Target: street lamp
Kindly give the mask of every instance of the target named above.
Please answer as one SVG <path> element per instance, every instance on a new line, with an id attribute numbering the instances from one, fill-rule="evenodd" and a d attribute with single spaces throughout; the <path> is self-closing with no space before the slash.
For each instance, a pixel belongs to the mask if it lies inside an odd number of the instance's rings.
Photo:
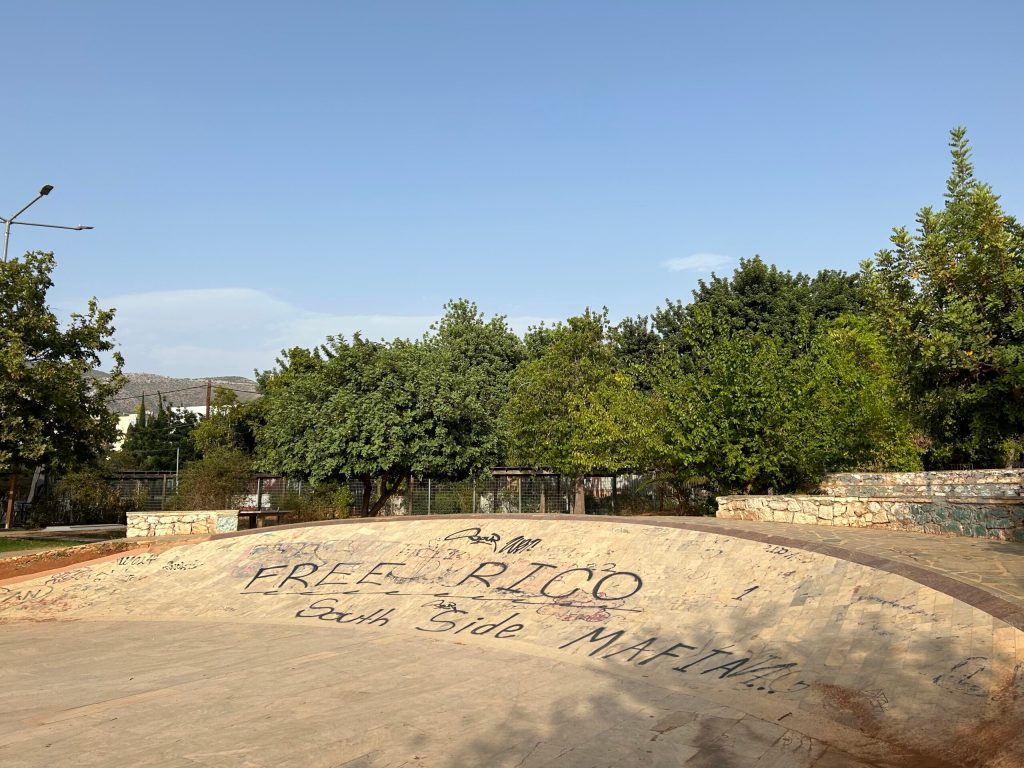
<path id="1" fill-rule="evenodd" d="M 14 221 L 24 212 L 41 198 L 48 195 L 53 189 L 53 185 L 44 185 L 40 190 L 36 197 L 16 213 L 7 218 L 0 217 L 0 221 L 4 222 L 4 231 L 3 260 L 7 262 L 10 231 L 11 224 L 16 224 L 28 226 L 74 230 L 90 230 L 94 227 L 83 225 L 71 226 L 48 224 Z"/>

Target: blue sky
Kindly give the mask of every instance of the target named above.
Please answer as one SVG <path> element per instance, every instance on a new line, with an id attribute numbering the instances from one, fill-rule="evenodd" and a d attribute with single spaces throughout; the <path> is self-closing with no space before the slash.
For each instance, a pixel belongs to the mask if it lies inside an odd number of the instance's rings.
<path id="1" fill-rule="evenodd" d="M 11 251 L 54 250 L 60 262 L 51 303 L 65 313 L 94 295 L 118 309 L 117 333 L 129 370 L 179 375 L 247 374 L 270 366 L 281 347 L 317 344 L 325 335 L 364 328 L 370 336 L 419 335 L 449 298 L 470 297 L 488 314 L 505 313 L 516 328 L 607 304 L 613 318 L 648 312 L 666 299 L 688 299 L 697 280 L 755 254 L 790 271 L 854 270 L 925 204 L 941 204 L 950 127 L 967 125 L 979 177 L 992 184 L 1009 212 L 1024 216 L 1024 58 L 1019 39 L 1024 10 L 1020 3 L 506 2 L 40 2 L 5 7 L 4 173 L 0 179 L 0 214 L 9 216 L 47 182 L 56 188 L 25 220 L 96 226 L 90 233 L 14 228 Z"/>

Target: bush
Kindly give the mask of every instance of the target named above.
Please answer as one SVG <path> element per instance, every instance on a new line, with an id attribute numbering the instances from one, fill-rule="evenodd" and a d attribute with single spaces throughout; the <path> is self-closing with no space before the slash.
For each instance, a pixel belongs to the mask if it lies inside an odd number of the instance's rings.
<path id="1" fill-rule="evenodd" d="M 44 527 L 55 523 L 72 524 L 101 524 L 124 523 L 127 512 L 141 509 L 145 500 L 144 493 L 127 498 L 122 498 L 112 483 L 112 479 L 103 469 L 95 467 L 85 467 L 67 473 L 57 480 L 51 492 L 34 504 L 29 512 L 28 521 L 31 527 Z"/>
<path id="2" fill-rule="evenodd" d="M 181 470 L 176 494 L 168 500 L 168 509 L 189 510 L 233 509 L 237 497 L 246 494 L 251 473 L 251 463 L 249 457 L 242 450 L 221 447 L 209 450 L 202 459 L 191 462 Z"/>
<path id="3" fill-rule="evenodd" d="M 277 504 L 280 509 L 289 511 L 288 522 L 308 522 L 348 518 L 352 501 L 350 492 L 346 485 L 328 483 L 314 487 L 311 493 L 303 494 L 291 494 L 281 497 Z"/>

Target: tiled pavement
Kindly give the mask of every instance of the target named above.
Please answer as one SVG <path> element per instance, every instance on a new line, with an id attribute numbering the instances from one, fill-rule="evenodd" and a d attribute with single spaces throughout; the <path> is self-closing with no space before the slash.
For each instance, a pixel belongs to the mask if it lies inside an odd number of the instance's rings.
<path id="1" fill-rule="evenodd" d="M 898 574 L 940 591 L 987 612 L 1024 631 L 1024 543 L 895 531 L 755 521 L 725 520 L 705 517 L 645 516 L 612 518 L 617 522 L 647 525 L 659 525 L 711 532 L 798 549 L 813 551 Z M 38 553 L 25 550 L 0 554 L 0 559 Z M 19 537 L 27 537 L 26 532 L 9 532 Z M 418 516 L 414 518 L 390 518 L 394 520 L 424 519 Z M 538 515 L 511 515 L 529 519 Z M 584 520 L 609 519 L 588 517 Z"/>
<path id="2" fill-rule="evenodd" d="M 0 708 L 0 765 L 38 768 L 54 765 L 239 766 L 466 766 L 687 766 L 691 768 L 909 768 L 1024 764 L 1023 634 L 992 617 L 1022 626 L 1024 545 L 899 533 L 694 518 L 578 518 L 526 515 L 348 521 L 220 536 L 186 550 L 108 559 L 62 577 L 44 576 L 8 593 L 12 617 L 20 604 L 32 615 L 0 632 L 0 650 L 9 663 L 7 698 Z M 523 602 L 501 609 L 497 543 L 524 540 L 544 544 L 507 568 L 543 557 L 568 568 L 539 590 L 583 584 L 606 554 L 643 575 L 634 601 L 596 617 L 574 605 Z M 458 632 L 513 612 L 523 638 Z M 425 598 L 481 601 L 463 627 L 433 614 L 456 609 Z M 332 565 L 324 594 L 293 574 L 311 575 L 312 560 Z M 252 584 L 264 570 L 275 579 L 268 592 Z M 351 576 L 368 587 L 334 593 Z M 398 577 L 380 566 L 408 566 Z"/>
<path id="3" fill-rule="evenodd" d="M 723 534 L 787 547 L 813 551 L 898 574 L 945 593 L 987 612 L 1024 631 L 1024 543 L 904 532 L 769 522 L 677 517 L 639 517 L 618 519 L 641 524 L 664 525 Z"/>

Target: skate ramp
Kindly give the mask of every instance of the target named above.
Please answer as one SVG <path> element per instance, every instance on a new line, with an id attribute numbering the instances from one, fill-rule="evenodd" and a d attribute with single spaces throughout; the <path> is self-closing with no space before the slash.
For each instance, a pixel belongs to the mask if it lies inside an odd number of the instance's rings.
<path id="1" fill-rule="evenodd" d="M 817 552 L 665 525 L 638 525 L 616 520 L 488 516 L 360 521 L 271 529 L 224 536 L 163 551 L 126 553 L 59 571 L 0 583 L 0 634 L 12 685 L 0 712 L 0 764 L 34 766 L 53 764 L 53 749 L 74 750 L 77 765 L 479 765 L 896 766 L 1023 765 L 1024 633 L 987 612 L 904 576 Z"/>

